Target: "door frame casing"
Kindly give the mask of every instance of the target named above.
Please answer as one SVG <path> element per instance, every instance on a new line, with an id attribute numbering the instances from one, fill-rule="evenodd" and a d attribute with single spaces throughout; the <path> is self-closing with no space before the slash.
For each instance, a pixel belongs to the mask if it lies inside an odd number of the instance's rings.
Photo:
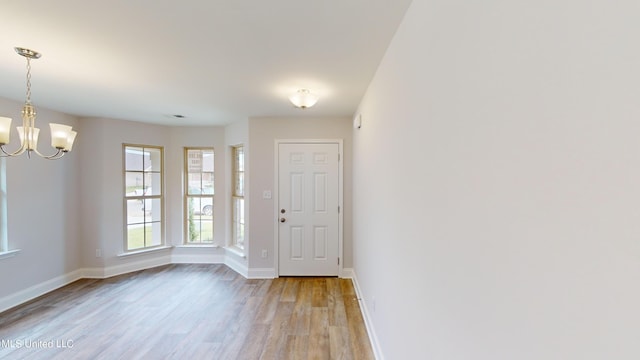
<path id="1" fill-rule="evenodd" d="M 279 277 L 279 232 L 280 228 L 279 223 L 279 177 L 280 173 L 279 168 L 279 144 L 337 144 L 339 148 L 338 175 L 338 205 L 340 210 L 338 214 L 338 256 L 340 260 L 338 266 L 338 276 L 343 277 L 344 258 L 343 253 L 343 239 L 344 203 L 343 199 L 344 171 L 343 166 L 344 162 L 343 139 L 275 139 L 274 144 L 274 180 L 273 193 L 274 215 L 273 219 L 274 227 L 274 247 L 273 255 L 274 261 L 275 277 Z"/>

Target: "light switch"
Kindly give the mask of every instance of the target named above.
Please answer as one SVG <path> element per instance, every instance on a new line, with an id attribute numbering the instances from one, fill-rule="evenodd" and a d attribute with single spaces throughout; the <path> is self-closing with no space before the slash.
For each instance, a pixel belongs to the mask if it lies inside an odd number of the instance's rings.
<path id="1" fill-rule="evenodd" d="M 264 191 L 263 192 L 263 199 L 270 199 L 272 198 L 272 194 L 270 190 L 266 190 Z"/>

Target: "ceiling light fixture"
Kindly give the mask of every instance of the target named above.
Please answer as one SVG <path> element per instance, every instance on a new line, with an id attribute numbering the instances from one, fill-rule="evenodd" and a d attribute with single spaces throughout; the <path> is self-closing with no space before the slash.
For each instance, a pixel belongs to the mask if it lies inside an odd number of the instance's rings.
<path id="1" fill-rule="evenodd" d="M 21 144 L 19 148 L 13 152 L 7 152 L 4 146 L 8 144 L 10 140 L 11 126 L 12 119 L 7 117 L 0 117 L 0 149 L 4 155 L 0 155 L 0 157 L 17 156 L 27 152 L 27 156 L 30 157 L 32 152 L 46 159 L 59 159 L 72 149 L 77 132 L 73 131 L 71 126 L 64 125 L 60 124 L 50 123 L 51 135 L 51 145 L 56 149 L 56 153 L 49 155 L 43 155 L 37 149 L 38 136 L 40 129 L 35 127 L 36 113 L 36 108 L 31 103 L 31 69 L 30 60 L 40 58 L 41 54 L 35 51 L 24 48 L 16 47 L 15 50 L 18 54 L 26 58 L 27 62 L 27 81 L 26 100 L 22 110 L 23 126 L 18 126 L 17 129 Z"/>
<path id="2" fill-rule="evenodd" d="M 318 100 L 318 96 L 312 93 L 307 89 L 301 89 L 289 97 L 289 99 L 295 106 L 299 108 L 304 109 L 314 106 Z"/>

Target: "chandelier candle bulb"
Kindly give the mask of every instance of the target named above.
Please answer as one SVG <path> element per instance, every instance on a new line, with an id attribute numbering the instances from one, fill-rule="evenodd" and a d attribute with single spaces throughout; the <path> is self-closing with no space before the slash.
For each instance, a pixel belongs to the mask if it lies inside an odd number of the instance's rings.
<path id="1" fill-rule="evenodd" d="M 10 140 L 10 135 L 11 125 L 12 119 L 7 117 L 0 117 L 0 144 L 8 144 Z"/>
<path id="2" fill-rule="evenodd" d="M 21 126 L 17 128 L 20 139 L 21 144 L 24 144 L 25 150 L 37 150 L 37 145 L 39 134 L 40 129 L 35 127 L 31 128 L 26 128 L 26 135 L 25 132 L 25 128 Z"/>
<path id="3" fill-rule="evenodd" d="M 70 126 L 59 124 L 54 123 L 50 123 L 51 135 L 51 144 L 53 148 L 59 149 L 63 149 L 67 146 L 68 140 L 72 127 Z"/>
<path id="4" fill-rule="evenodd" d="M 63 150 L 64 152 L 68 152 L 72 150 L 72 149 L 77 132 L 75 131 L 70 131 L 66 140 L 66 144 Z"/>

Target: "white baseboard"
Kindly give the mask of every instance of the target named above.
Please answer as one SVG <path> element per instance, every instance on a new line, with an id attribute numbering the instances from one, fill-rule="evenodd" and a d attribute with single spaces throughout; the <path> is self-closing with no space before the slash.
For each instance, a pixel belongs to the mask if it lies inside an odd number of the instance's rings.
<path id="1" fill-rule="evenodd" d="M 42 295 L 66 285 L 77 280 L 81 279 L 83 275 L 81 270 L 77 270 L 67 274 L 48 280 L 25 289 L 13 294 L 0 298 L 0 312 L 2 312 L 19 305 L 36 298 Z"/>
<path id="2" fill-rule="evenodd" d="M 249 278 L 249 273 L 248 268 L 246 264 L 236 259 L 236 257 L 231 255 L 227 255 L 224 260 L 224 264 L 229 267 L 236 272 L 246 278 Z"/>
<path id="3" fill-rule="evenodd" d="M 353 268 L 343 268 L 340 275 L 340 278 L 351 279 L 353 279 L 354 273 L 354 272 Z"/>
<path id="4" fill-rule="evenodd" d="M 79 270 L 81 274 L 81 278 L 103 279 L 136 271 L 138 271 L 153 268 L 159 266 L 167 265 L 172 263 L 170 255 L 165 255 L 155 258 L 131 262 L 123 264 L 109 266 L 102 268 L 83 268 Z"/>
<path id="5" fill-rule="evenodd" d="M 95 279 L 102 279 L 106 278 L 105 273 L 105 268 L 82 268 L 78 270 L 82 273 L 82 278 Z"/>
<path id="6" fill-rule="evenodd" d="M 178 264 L 225 264 L 225 255 L 221 254 L 172 254 L 171 257 L 171 263 Z"/>
<path id="7" fill-rule="evenodd" d="M 120 275 L 136 271 L 138 271 L 160 266 L 171 264 L 171 256 L 168 254 L 153 258 L 132 262 L 128 262 L 124 264 L 109 266 L 105 268 L 104 273 L 104 278 Z"/>
<path id="8" fill-rule="evenodd" d="M 274 268 L 251 268 L 248 270 L 248 274 L 247 278 L 250 279 L 272 279 L 277 277 L 276 273 Z"/>
<path id="9" fill-rule="evenodd" d="M 364 321 L 374 354 L 376 360 L 384 360 L 383 354 L 373 326 L 373 322 L 363 297 L 356 275 L 355 270 L 351 269 L 351 277 L 354 287 L 357 296 Z"/>

